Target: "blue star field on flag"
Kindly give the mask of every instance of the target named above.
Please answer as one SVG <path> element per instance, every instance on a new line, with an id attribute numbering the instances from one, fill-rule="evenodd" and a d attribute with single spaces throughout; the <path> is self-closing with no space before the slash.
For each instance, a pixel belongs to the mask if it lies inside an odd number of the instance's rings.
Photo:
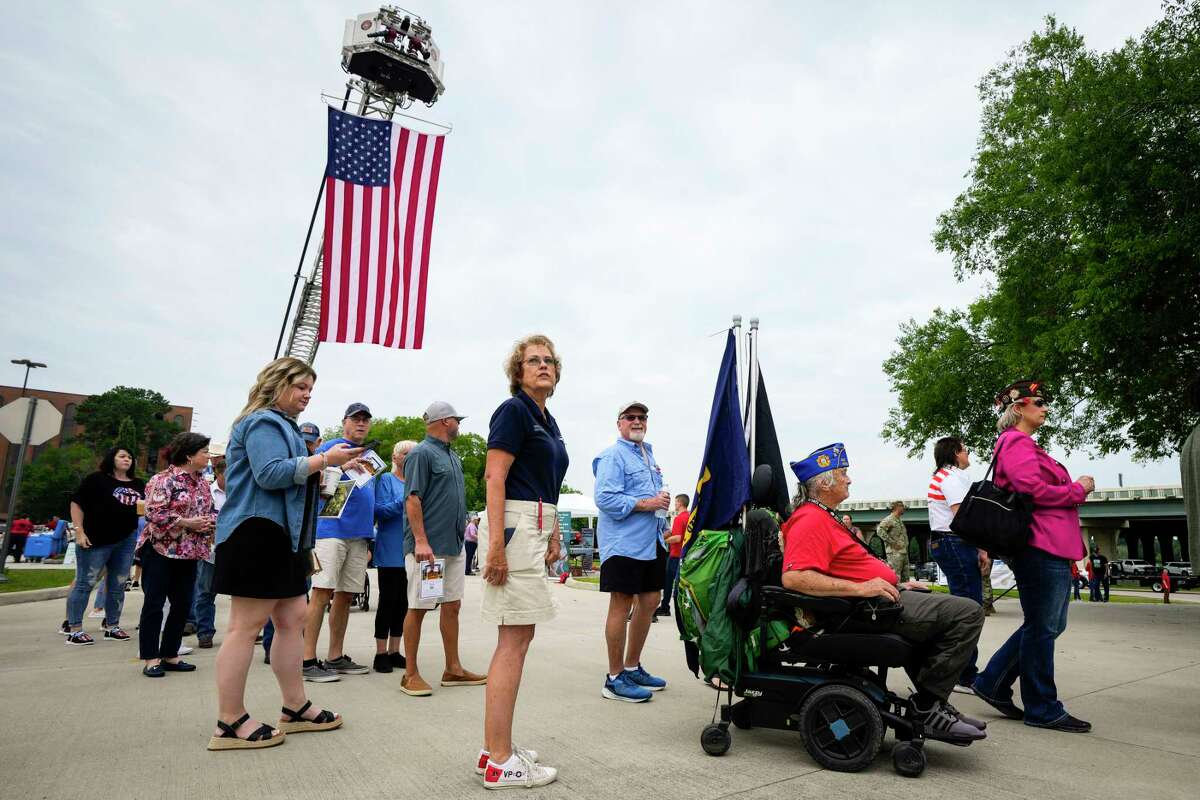
<path id="1" fill-rule="evenodd" d="M 326 176 L 365 186 L 388 186 L 391 166 L 390 145 L 393 124 L 387 120 L 373 120 L 342 112 L 330 108 L 328 119 L 329 127 Z"/>

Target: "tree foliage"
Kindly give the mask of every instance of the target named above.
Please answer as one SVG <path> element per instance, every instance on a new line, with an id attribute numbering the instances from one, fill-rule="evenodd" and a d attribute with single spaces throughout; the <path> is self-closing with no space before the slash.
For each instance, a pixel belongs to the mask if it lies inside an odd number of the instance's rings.
<path id="1" fill-rule="evenodd" d="M 486 459 L 486 441 L 479 434 L 463 432 L 452 444 L 451 448 L 462 460 L 468 510 L 482 510 L 486 504 L 486 492 L 483 478 Z M 382 458 L 389 461 L 393 447 L 398 441 L 409 440 L 420 442 L 425 438 L 426 430 L 423 420 L 418 417 L 397 416 L 393 418 L 373 418 L 367 440 L 377 439 L 381 442 L 377 451 Z M 340 429 L 333 435 L 340 436 Z"/>
<path id="2" fill-rule="evenodd" d="M 96 470 L 99 460 L 95 452 L 86 445 L 77 442 L 58 447 L 45 448 L 33 462 L 24 469 L 17 502 L 17 513 L 37 521 L 45 521 L 54 516 L 68 517 L 70 498 L 84 477 Z M 10 492 L 15 473 L 13 469 L 8 482 Z"/>
<path id="3" fill-rule="evenodd" d="M 991 401 L 998 389 L 1015 380 L 1034 377 L 1047 384 L 1054 411 L 1045 434 L 1067 450 L 1083 448 L 1100 455 L 1131 448 L 1138 459 L 1158 457 L 1176 451 L 1197 419 L 1184 390 L 1200 373 L 1200 86 L 1200 1 L 1165 3 L 1163 19 L 1115 51 L 1100 53 L 1088 50 L 1081 36 L 1049 16 L 1044 27 L 985 76 L 979 87 L 983 108 L 981 129 L 967 187 L 938 219 L 933 238 L 937 250 L 952 254 L 956 277 L 985 276 L 987 291 L 965 310 L 937 311 L 927 322 L 906 322 L 883 368 L 899 398 L 882 434 L 918 455 L 934 436 L 961 435 L 976 446 L 990 447 L 995 435 Z"/>
<path id="4" fill-rule="evenodd" d="M 99 395 L 91 395 L 77 408 L 76 421 L 85 428 L 80 439 L 98 453 L 118 444 L 132 449 L 136 460 L 143 453 L 155 454 L 179 430 L 179 426 L 165 418 L 171 408 L 170 403 L 158 391 L 122 386 L 117 386 Z"/>

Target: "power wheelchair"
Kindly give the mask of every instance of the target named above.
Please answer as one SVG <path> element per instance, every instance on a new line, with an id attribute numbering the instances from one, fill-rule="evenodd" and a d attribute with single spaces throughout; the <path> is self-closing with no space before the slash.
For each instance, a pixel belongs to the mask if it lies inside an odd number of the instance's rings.
<path id="1" fill-rule="evenodd" d="M 819 765 L 835 771 L 856 772 L 868 767 L 878 755 L 889 727 L 897 738 L 891 752 L 894 769 L 903 776 L 917 777 L 926 769 L 925 734 L 907 699 L 887 690 L 887 669 L 915 664 L 920 646 L 895 634 L 855 630 L 854 624 L 847 625 L 860 601 L 803 595 L 783 588 L 778 524 L 770 513 L 758 507 L 747 514 L 744 575 L 730 594 L 726 608 L 747 634 L 756 624 L 759 628 L 756 668 L 738 672 L 735 680 L 723 689 L 729 700 L 719 707 L 719 719 L 702 729 L 702 750 L 713 756 L 725 755 L 732 743 L 731 724 L 739 729 L 762 728 L 797 731 L 807 752 Z M 794 622 L 797 608 L 820 620 L 823 634 L 792 633 L 780 646 L 768 648 L 767 624 L 776 619 Z M 759 465 L 752 478 L 752 491 L 757 502 L 770 486 L 770 466 Z"/>

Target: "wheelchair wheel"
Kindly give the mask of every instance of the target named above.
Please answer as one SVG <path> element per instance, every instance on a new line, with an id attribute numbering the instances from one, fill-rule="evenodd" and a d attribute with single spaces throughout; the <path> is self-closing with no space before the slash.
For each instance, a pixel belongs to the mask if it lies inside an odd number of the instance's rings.
<path id="1" fill-rule="evenodd" d="M 732 738 L 727 728 L 717 724 L 710 724 L 703 729 L 701 737 L 701 746 L 708 755 L 715 756 L 722 756 L 730 749 Z"/>
<path id="2" fill-rule="evenodd" d="M 892 752 L 893 765 L 896 772 L 904 777 L 916 777 L 922 774 L 926 766 L 926 756 L 921 746 L 910 741 L 897 742 Z"/>
<path id="3" fill-rule="evenodd" d="M 750 708 L 746 701 L 742 701 L 733 705 L 730 709 L 730 714 L 729 718 L 733 725 L 740 729 L 748 729 L 752 727 L 751 720 L 751 713 Z"/>
<path id="4" fill-rule="evenodd" d="M 806 750 L 821 766 L 835 771 L 856 772 L 870 765 L 879 752 L 884 726 L 878 710 L 870 699 L 859 690 L 844 685 L 827 685 L 812 691 L 801 705 L 799 716 L 799 731 Z"/>

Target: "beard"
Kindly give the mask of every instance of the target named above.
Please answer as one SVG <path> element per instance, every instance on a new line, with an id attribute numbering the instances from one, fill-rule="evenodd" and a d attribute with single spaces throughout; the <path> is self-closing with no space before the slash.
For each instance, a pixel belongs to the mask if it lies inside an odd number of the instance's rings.
<path id="1" fill-rule="evenodd" d="M 640 443 L 644 441 L 645 435 L 645 431 L 630 431 L 629 437 L 631 441 L 636 443 Z"/>

